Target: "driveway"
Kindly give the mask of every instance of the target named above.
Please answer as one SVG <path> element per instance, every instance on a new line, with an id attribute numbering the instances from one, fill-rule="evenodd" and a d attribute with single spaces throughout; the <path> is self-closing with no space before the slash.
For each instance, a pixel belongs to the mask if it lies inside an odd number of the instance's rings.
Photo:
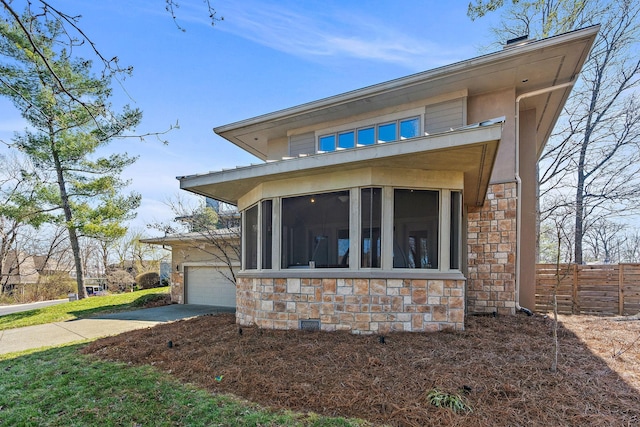
<path id="1" fill-rule="evenodd" d="M 165 323 L 197 316 L 226 312 L 233 312 L 233 309 L 213 306 L 178 304 L 132 311 L 100 315 L 89 318 L 79 319 L 0 331 L 0 354 L 8 353 L 43 347 L 55 346 L 90 339 L 119 334 L 131 330 L 151 327 L 161 323 Z"/>

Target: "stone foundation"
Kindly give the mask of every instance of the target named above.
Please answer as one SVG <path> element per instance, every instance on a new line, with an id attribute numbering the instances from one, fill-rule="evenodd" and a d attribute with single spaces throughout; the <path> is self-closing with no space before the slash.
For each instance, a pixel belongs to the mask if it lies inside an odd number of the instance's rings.
<path id="1" fill-rule="evenodd" d="M 469 207 L 468 212 L 468 267 L 466 297 L 467 313 L 477 313 L 496 312 L 500 314 L 515 314 L 515 273 L 517 188 L 515 183 L 511 183 L 490 185 L 485 203 L 481 208 Z"/>
<path id="2" fill-rule="evenodd" d="M 320 329 L 325 331 L 346 330 L 360 334 L 385 333 L 393 331 L 436 331 L 445 329 L 464 330 L 464 280 L 354 279 L 266 278 L 241 278 L 237 279 L 237 303 L 236 314 L 237 322 L 242 325 L 254 325 L 269 329 L 299 329 L 301 320 L 319 320 Z"/>

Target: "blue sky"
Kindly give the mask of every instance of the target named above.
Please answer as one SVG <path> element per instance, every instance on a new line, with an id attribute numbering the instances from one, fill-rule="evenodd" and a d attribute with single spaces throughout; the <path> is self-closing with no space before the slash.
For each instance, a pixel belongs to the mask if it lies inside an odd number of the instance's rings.
<path id="1" fill-rule="evenodd" d="M 180 32 L 165 9 L 164 0 L 53 0 L 53 5 L 68 13 L 82 15 L 80 25 L 106 57 L 118 56 L 121 64 L 134 66 L 134 75 L 115 87 L 114 106 L 129 104 L 144 111 L 138 133 L 162 131 L 178 121 L 180 128 L 164 136 L 170 144 L 164 145 L 151 138 L 143 142 L 133 139 L 115 141 L 109 146 L 111 150 L 141 156 L 136 164 L 127 169 L 125 177 L 131 180 L 130 189 L 142 194 L 143 200 L 133 227 L 143 228 L 144 224 L 172 217 L 164 202 L 180 192 L 176 176 L 213 171 L 256 162 L 255 158 L 213 133 L 211 128 L 478 56 L 491 41 L 489 27 L 497 17 L 484 18 L 473 22 L 465 15 L 469 0 L 437 1 L 357 1 L 343 0 L 304 1 L 210 0 L 224 20 L 211 27 L 204 2 L 200 0 L 179 0 L 178 21 L 187 31 Z M 14 131 L 24 130 L 25 124 L 11 104 L 0 98 L 0 140 L 10 140 Z"/>

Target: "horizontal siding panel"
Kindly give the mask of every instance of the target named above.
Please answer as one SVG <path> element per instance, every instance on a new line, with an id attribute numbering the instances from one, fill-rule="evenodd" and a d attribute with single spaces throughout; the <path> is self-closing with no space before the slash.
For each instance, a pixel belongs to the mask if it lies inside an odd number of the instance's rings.
<path id="1" fill-rule="evenodd" d="M 451 129 L 455 129 L 465 125 L 464 120 L 464 106 L 467 98 L 461 98 L 441 103 L 427 106 L 425 114 L 425 131 L 430 134 L 433 134 L 448 131 Z"/>
<path id="2" fill-rule="evenodd" d="M 298 156 L 302 154 L 314 154 L 316 146 L 315 136 L 316 135 L 312 132 L 303 134 L 291 136 L 289 140 L 289 155 L 293 157 Z"/>

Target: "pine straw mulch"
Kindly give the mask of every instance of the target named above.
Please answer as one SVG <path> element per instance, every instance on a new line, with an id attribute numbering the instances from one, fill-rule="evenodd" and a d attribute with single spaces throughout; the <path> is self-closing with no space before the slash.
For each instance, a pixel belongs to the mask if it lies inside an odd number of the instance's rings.
<path id="1" fill-rule="evenodd" d="M 640 322 L 616 322 L 609 318 L 581 316 L 564 316 L 559 330 L 560 350 L 558 373 L 551 373 L 553 347 L 551 319 L 538 316 L 468 317 L 465 332 L 413 333 L 394 333 L 386 336 L 382 344 L 379 336 L 360 336 L 342 332 L 275 331 L 235 325 L 234 315 L 221 314 L 185 320 L 105 338 L 91 343 L 83 351 L 101 358 L 139 365 L 152 365 L 184 381 L 203 387 L 215 393 L 230 393 L 272 408 L 305 412 L 311 411 L 325 415 L 363 418 L 375 425 L 410 426 L 577 426 L 616 426 L 640 424 L 640 342 Z M 455 413 L 449 409 L 435 407 L 428 402 L 427 395 L 432 389 L 460 395 L 472 412 Z"/>

